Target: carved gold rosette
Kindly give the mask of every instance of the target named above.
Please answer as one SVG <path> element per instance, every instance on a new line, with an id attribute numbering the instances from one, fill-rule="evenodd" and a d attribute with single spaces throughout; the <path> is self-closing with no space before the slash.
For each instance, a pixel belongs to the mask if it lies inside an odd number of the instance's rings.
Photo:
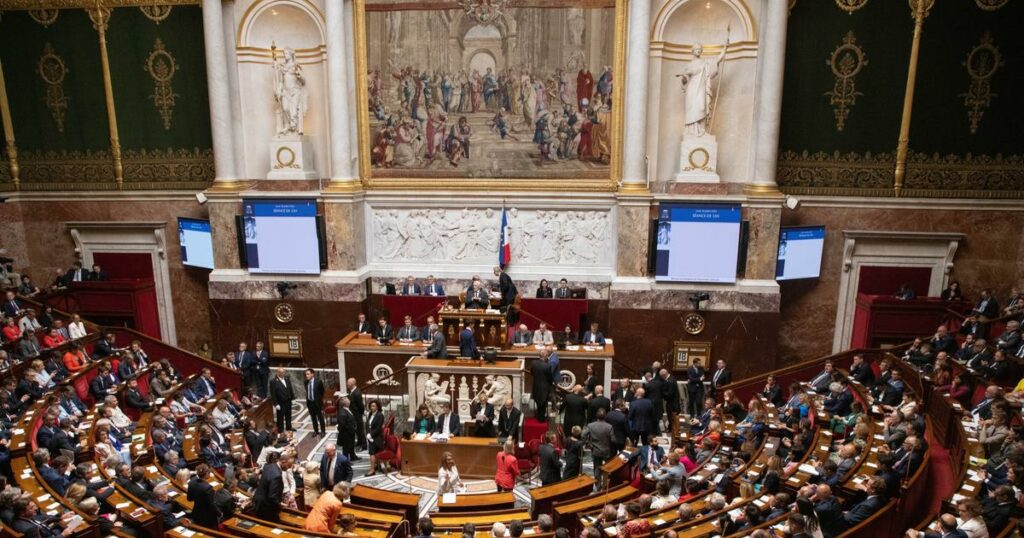
<path id="1" fill-rule="evenodd" d="M 38 61 L 36 71 L 42 79 L 46 86 L 46 105 L 56 125 L 58 132 L 64 132 L 64 121 L 69 99 L 64 93 L 63 82 L 68 70 L 62 58 L 56 54 L 55 50 L 50 43 L 46 43 L 43 52 Z"/>
<path id="2" fill-rule="evenodd" d="M 991 77 L 1005 64 L 998 48 L 993 45 L 990 32 L 985 32 L 978 43 L 968 54 L 963 64 L 966 68 L 971 80 L 967 92 L 959 95 L 964 98 L 964 102 L 970 122 L 970 133 L 975 134 L 984 113 L 991 103 L 991 98 L 998 96 L 991 91 Z"/>
<path id="3" fill-rule="evenodd" d="M 172 10 L 172 6 L 168 5 L 153 5 L 151 6 L 140 6 L 139 8 L 146 17 L 157 24 L 168 18 Z"/>
<path id="4" fill-rule="evenodd" d="M 173 111 L 177 94 L 173 92 L 172 81 L 177 69 L 177 65 L 172 55 L 166 50 L 162 41 L 158 37 L 154 43 L 153 49 L 148 56 L 143 69 L 150 75 L 154 83 L 154 92 L 149 96 L 160 113 L 165 130 L 170 130 Z"/>
<path id="5" fill-rule="evenodd" d="M 841 9 L 849 14 L 859 10 L 866 6 L 869 0 L 835 0 L 836 5 Z"/>
<path id="6" fill-rule="evenodd" d="M 44 27 L 48 27 L 56 21 L 60 12 L 58 9 L 36 9 L 28 11 L 29 16 L 36 22 Z"/>
<path id="7" fill-rule="evenodd" d="M 833 72 L 835 79 L 833 89 L 823 94 L 829 97 L 829 102 L 834 108 L 837 131 L 843 131 L 851 107 L 855 106 L 857 97 L 864 94 L 856 90 L 855 81 L 856 76 L 868 62 L 866 55 L 861 47 L 857 44 L 855 36 L 852 30 L 846 34 L 841 43 L 831 54 L 826 63 Z"/>

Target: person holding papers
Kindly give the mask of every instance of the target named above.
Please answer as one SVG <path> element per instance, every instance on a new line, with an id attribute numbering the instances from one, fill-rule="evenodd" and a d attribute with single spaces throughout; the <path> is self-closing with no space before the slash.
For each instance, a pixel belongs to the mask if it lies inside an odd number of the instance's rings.
<path id="1" fill-rule="evenodd" d="M 407 315 L 404 318 L 404 326 L 398 331 L 398 341 L 405 343 L 411 343 L 420 339 L 419 329 L 413 325 L 411 316 Z"/>
<path id="2" fill-rule="evenodd" d="M 460 436 L 462 433 L 462 425 L 458 414 L 452 413 L 450 402 L 442 405 L 442 412 L 437 418 L 435 429 L 435 433 L 439 434 L 444 437 L 449 437 Z"/>
<path id="3" fill-rule="evenodd" d="M 445 294 L 443 287 L 437 283 L 434 276 L 432 275 L 427 277 L 427 282 L 425 286 L 423 286 L 423 295 L 432 296 L 438 296 L 442 297 L 446 295 Z"/>
<path id="4" fill-rule="evenodd" d="M 551 346 L 555 344 L 554 336 L 551 330 L 547 328 L 547 323 L 541 322 L 537 330 L 533 334 L 532 341 L 534 345 L 538 345 Z"/>
<path id="5" fill-rule="evenodd" d="M 585 332 L 582 343 L 583 345 L 596 346 L 605 346 L 605 339 L 603 334 L 598 329 L 598 323 L 595 322 L 590 324 L 590 330 Z"/>
<path id="6" fill-rule="evenodd" d="M 456 493 L 465 491 L 465 487 L 460 478 L 452 453 L 445 451 L 442 455 L 438 472 L 438 487 L 437 494 L 440 496 L 450 493 Z"/>

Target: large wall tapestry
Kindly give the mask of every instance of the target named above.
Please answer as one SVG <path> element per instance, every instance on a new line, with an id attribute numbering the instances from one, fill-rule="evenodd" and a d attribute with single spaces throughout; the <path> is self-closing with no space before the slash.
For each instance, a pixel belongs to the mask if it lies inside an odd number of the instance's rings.
<path id="1" fill-rule="evenodd" d="M 617 175 L 621 127 L 618 119 L 625 4 L 620 0 L 455 0 L 448 2 L 410 2 L 402 0 L 367 0 L 357 3 L 357 42 L 363 46 L 360 92 L 362 175 L 372 186 L 438 186 L 438 182 L 482 186 L 480 179 L 499 179 L 503 184 L 544 187 L 544 180 L 578 181 L 580 187 L 612 189 Z"/>

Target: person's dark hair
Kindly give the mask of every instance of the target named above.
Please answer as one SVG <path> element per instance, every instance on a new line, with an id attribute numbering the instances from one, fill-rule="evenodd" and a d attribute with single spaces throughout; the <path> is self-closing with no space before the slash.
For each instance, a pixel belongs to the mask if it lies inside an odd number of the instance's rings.
<path id="1" fill-rule="evenodd" d="M 524 529 L 523 524 L 521 520 L 516 519 L 511 521 L 508 527 L 509 534 L 513 538 L 517 538 L 523 535 Z"/>
<path id="2" fill-rule="evenodd" d="M 470 538 L 474 537 L 476 532 L 476 528 L 474 523 L 468 522 L 463 525 L 462 529 L 462 533 L 463 537 Z"/>
<path id="3" fill-rule="evenodd" d="M 555 530 L 554 536 L 555 534 L 555 538 L 570 538 L 569 530 L 563 527 L 560 527 Z"/>
<path id="4" fill-rule="evenodd" d="M 434 524 L 430 518 L 425 516 L 418 519 L 417 528 L 422 536 L 429 536 L 433 534 Z"/>

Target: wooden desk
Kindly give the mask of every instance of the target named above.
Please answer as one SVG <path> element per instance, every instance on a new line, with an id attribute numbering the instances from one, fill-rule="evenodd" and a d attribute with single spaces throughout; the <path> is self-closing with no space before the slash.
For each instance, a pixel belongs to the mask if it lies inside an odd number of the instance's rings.
<path id="1" fill-rule="evenodd" d="M 451 503 L 444 503 L 442 498 L 438 500 L 437 507 L 438 511 L 443 513 L 456 512 L 464 513 L 468 512 L 501 510 L 514 508 L 515 504 L 515 495 L 511 492 L 495 492 L 497 493 L 475 494 L 461 494 L 456 496 L 455 502 Z"/>
<path id="2" fill-rule="evenodd" d="M 460 333 L 467 326 L 472 326 L 478 346 L 487 346 L 499 348 L 504 348 L 508 342 L 508 328 L 506 315 L 494 310 L 470 309 L 452 309 L 438 311 L 438 322 L 449 345 L 458 347 L 460 340 Z"/>
<path id="3" fill-rule="evenodd" d="M 553 503 L 553 517 L 556 528 L 560 526 L 569 529 L 571 535 L 575 535 L 579 529 L 579 521 L 576 514 L 604 506 L 606 504 L 617 504 L 629 500 L 639 494 L 638 490 L 628 485 L 624 485 L 579 499 Z"/>
<path id="4" fill-rule="evenodd" d="M 436 442 L 429 440 L 401 440 L 402 458 L 402 474 L 429 476 L 437 476 L 441 457 L 444 452 L 451 452 L 458 467 L 460 476 L 468 478 L 476 478 L 493 479 L 496 469 L 496 455 L 500 448 L 496 438 L 454 437 L 445 442 Z"/>
<path id="5" fill-rule="evenodd" d="M 419 495 L 385 490 L 362 485 L 355 485 L 350 492 L 350 500 L 355 504 L 377 508 L 396 510 L 404 513 L 406 519 L 410 522 L 418 521 L 419 513 Z"/>
<path id="6" fill-rule="evenodd" d="M 595 480 L 589 476 L 583 475 L 578 476 L 546 486 L 529 489 L 532 505 L 531 509 L 534 519 L 542 514 L 552 514 L 553 503 L 583 497 L 590 494 L 593 490 Z"/>
<path id="7" fill-rule="evenodd" d="M 492 525 L 496 521 L 508 522 L 513 520 L 530 521 L 530 513 L 526 510 L 508 509 L 510 510 L 497 510 L 485 513 L 471 514 L 444 513 L 436 514 L 431 514 L 431 518 L 435 526 L 439 528 L 456 528 L 461 527 L 466 523 L 472 523 L 477 526 Z"/>

